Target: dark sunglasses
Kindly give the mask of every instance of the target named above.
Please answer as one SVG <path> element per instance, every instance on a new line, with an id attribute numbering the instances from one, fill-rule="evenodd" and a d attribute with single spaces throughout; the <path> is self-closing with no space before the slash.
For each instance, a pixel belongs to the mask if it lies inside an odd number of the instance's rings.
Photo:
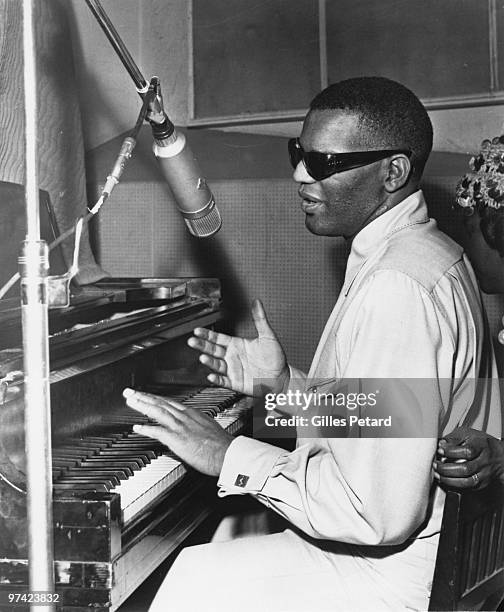
<path id="1" fill-rule="evenodd" d="M 367 165 L 395 154 L 404 154 L 409 158 L 412 152 L 408 150 L 378 150 L 357 152 L 337 153 L 324 153 L 316 151 L 305 152 L 302 147 L 298 138 L 291 138 L 288 142 L 288 146 L 290 161 L 294 169 L 302 161 L 309 175 L 318 182 L 331 176 L 331 175 Z"/>

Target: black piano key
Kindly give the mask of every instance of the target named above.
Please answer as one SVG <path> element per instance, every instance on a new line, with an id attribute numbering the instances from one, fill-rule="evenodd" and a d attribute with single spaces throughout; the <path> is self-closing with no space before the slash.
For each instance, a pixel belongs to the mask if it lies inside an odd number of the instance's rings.
<path id="1" fill-rule="evenodd" d="M 132 431 L 130 435 L 126 438 L 124 438 L 119 442 L 112 445 L 114 447 L 120 447 L 124 445 L 131 444 L 146 444 L 150 441 L 151 446 L 159 446 L 163 444 L 159 440 L 155 440 L 149 436 L 142 436 Z M 150 421 L 149 424 L 155 424 L 155 421 Z"/>
<path id="2" fill-rule="evenodd" d="M 61 447 L 55 448 L 53 451 L 53 455 L 57 456 L 76 457 L 83 457 L 89 455 L 93 455 L 97 453 L 97 449 L 90 449 L 82 448 L 78 446 L 73 447 L 69 447 L 65 448 Z"/>
<path id="3" fill-rule="evenodd" d="M 100 454 L 100 458 L 110 458 L 110 460 L 114 460 L 116 458 L 120 461 L 124 460 L 129 461 L 133 460 L 139 462 L 141 467 L 144 467 L 152 461 L 145 454 L 141 453 L 134 453 L 122 452 L 119 450 L 110 449 L 110 451 L 106 453 L 104 452 Z"/>
<path id="4" fill-rule="evenodd" d="M 99 447 L 96 442 L 92 442 L 86 443 L 82 441 L 78 443 L 59 445 L 55 448 L 65 451 L 75 451 L 80 450 L 84 452 L 91 452 L 95 451 Z"/>
<path id="5" fill-rule="evenodd" d="M 158 449 L 162 450 L 166 448 L 162 442 L 152 438 L 153 437 L 146 436 L 138 437 L 133 437 L 133 435 L 128 438 L 132 443 L 140 445 L 144 445 L 149 448 L 153 448 L 154 450 Z M 134 434 L 136 436 L 139 434 Z"/>
<path id="6" fill-rule="evenodd" d="M 86 457 L 73 456 L 59 455 L 54 455 L 53 453 L 53 461 L 57 461 L 58 462 L 62 465 L 64 464 L 69 465 L 78 465 L 78 463 L 82 460 L 86 458 Z"/>
<path id="7" fill-rule="evenodd" d="M 221 413 L 225 408 L 221 405 L 210 402 L 203 401 L 201 402 L 192 402 L 185 405 L 188 407 L 193 408 L 204 412 L 209 411 L 215 415 Z"/>
<path id="8" fill-rule="evenodd" d="M 61 463 L 62 464 L 66 462 L 69 466 L 70 464 L 74 465 L 78 465 L 80 461 L 81 461 L 87 458 L 84 456 L 75 456 L 59 454 L 57 455 L 53 454 L 53 461 L 57 461 Z"/>
<path id="9" fill-rule="evenodd" d="M 157 458 L 155 452 L 144 449 L 136 455 L 133 451 L 130 451 L 126 448 L 122 450 L 112 447 L 104 450 L 100 453 L 100 457 L 119 457 L 119 458 L 123 455 L 126 457 L 137 457 L 142 460 L 145 464 L 150 463 L 151 459 Z"/>
<path id="10" fill-rule="evenodd" d="M 132 476 L 134 471 L 136 471 L 145 466 L 142 462 L 142 465 L 139 461 L 127 460 L 122 458 L 119 460 L 114 460 L 114 465 L 116 465 L 121 469 L 126 471 L 130 470 Z M 105 458 L 96 457 L 88 458 L 78 464 L 85 467 L 92 467 L 95 465 L 98 467 L 102 465 L 105 466 L 110 465 L 110 461 Z"/>
<path id="11" fill-rule="evenodd" d="M 87 443 L 108 444 L 112 443 L 116 440 L 121 438 L 125 435 L 122 433 L 108 433 L 101 436 L 95 436 L 91 435 L 80 438 L 70 438 L 69 442 L 82 443 L 86 444 Z"/>
<path id="12" fill-rule="evenodd" d="M 152 459 L 159 455 L 163 449 L 163 445 L 155 440 L 151 438 L 151 445 L 146 442 L 130 442 L 119 445 L 110 446 L 110 450 L 114 450 L 132 452 L 141 451 L 139 452 L 146 453 Z"/>
<path id="13" fill-rule="evenodd" d="M 66 471 L 62 478 L 65 479 L 75 478 L 84 479 L 93 478 L 91 479 L 102 478 L 117 485 L 121 482 L 119 481 L 127 476 L 123 473 L 121 478 L 118 471 L 113 468 L 109 469 L 101 469 L 77 468 L 73 468 Z"/>
<path id="14" fill-rule="evenodd" d="M 107 491 L 116 486 L 113 480 L 109 479 L 105 477 L 97 477 L 89 476 L 82 478 L 77 477 L 69 478 L 65 476 L 57 480 L 54 484 L 54 486 L 58 486 L 62 484 L 73 484 L 76 490 L 80 488 L 82 484 L 87 485 L 93 485 L 93 484 L 105 486 Z"/>
<path id="15" fill-rule="evenodd" d="M 115 443 L 111 447 L 107 447 L 106 451 L 109 448 L 119 448 L 117 449 L 132 447 L 130 448 L 140 447 L 146 447 L 148 440 L 138 439 L 133 438 L 135 437 L 129 437 Z M 157 440 L 150 438 L 150 447 L 153 448 L 162 444 L 162 443 Z"/>
<path id="16" fill-rule="evenodd" d="M 113 441 L 109 441 L 103 440 L 102 442 L 96 441 L 91 442 L 87 441 L 85 443 L 75 440 L 73 447 L 75 448 L 82 449 L 86 454 L 89 450 L 93 451 L 98 452 L 103 448 L 105 448 L 111 445 Z"/>
<path id="17" fill-rule="evenodd" d="M 107 420 L 104 420 L 104 423 L 110 423 L 117 427 L 118 426 L 123 426 L 125 427 L 140 423 L 147 418 L 139 413 L 134 411 L 133 409 L 129 409 L 131 414 L 124 414 L 118 415 L 111 417 Z"/>
<path id="18" fill-rule="evenodd" d="M 134 470 L 128 465 L 123 462 L 118 462 L 114 461 L 111 468 L 111 462 L 106 460 L 90 461 L 85 460 L 78 465 L 79 469 L 85 468 L 101 470 L 99 469 L 111 469 L 116 470 L 118 474 L 123 473 L 125 478 L 133 476 Z M 136 470 L 138 470 L 140 466 L 136 465 Z"/>
<path id="19" fill-rule="evenodd" d="M 214 408 L 208 407 L 204 407 L 206 408 L 202 408 L 201 411 L 202 412 L 212 418 L 215 418 L 219 412 L 219 411 Z"/>
<path id="20" fill-rule="evenodd" d="M 53 455 L 52 463 L 53 467 L 59 468 L 72 467 L 77 466 L 79 463 L 78 459 L 65 458 L 67 459 L 56 457 Z"/>
<path id="21" fill-rule="evenodd" d="M 90 491 L 101 492 L 108 492 L 111 487 L 107 488 L 107 487 L 104 483 L 94 482 L 96 483 L 84 482 L 74 482 L 76 481 L 66 482 L 58 481 L 53 484 L 53 489 L 58 490 Z"/>

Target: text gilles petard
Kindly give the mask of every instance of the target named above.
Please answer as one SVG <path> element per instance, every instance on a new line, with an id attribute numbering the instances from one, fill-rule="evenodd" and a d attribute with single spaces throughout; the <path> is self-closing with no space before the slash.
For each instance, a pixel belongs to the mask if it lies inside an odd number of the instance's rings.
<path id="1" fill-rule="evenodd" d="M 381 418 L 362 416 L 362 411 L 376 406 L 378 391 L 366 393 L 362 392 L 343 392 L 333 393 L 305 392 L 298 390 L 290 390 L 285 393 L 267 393 L 264 398 L 264 409 L 270 413 L 265 415 L 264 424 L 268 427 L 343 427 L 351 426 L 366 427 L 392 427 L 392 415 Z M 342 410 L 353 411 L 357 410 L 359 414 L 329 414 L 325 412 L 329 407 L 332 413 L 335 408 Z M 316 412 L 309 415 L 305 414 L 308 410 Z"/>

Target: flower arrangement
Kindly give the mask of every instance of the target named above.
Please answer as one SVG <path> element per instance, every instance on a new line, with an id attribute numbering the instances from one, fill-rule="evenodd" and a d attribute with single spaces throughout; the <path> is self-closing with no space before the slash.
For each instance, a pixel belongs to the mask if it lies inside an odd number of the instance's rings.
<path id="1" fill-rule="evenodd" d="M 475 206 L 487 206 L 497 209 L 504 206 L 504 135 L 490 140 L 486 139 L 482 142 L 480 152 L 470 160 L 469 164 L 471 171 L 465 175 L 458 183 L 456 191 L 456 200 L 458 205 L 467 210 L 468 215 L 473 212 Z"/>

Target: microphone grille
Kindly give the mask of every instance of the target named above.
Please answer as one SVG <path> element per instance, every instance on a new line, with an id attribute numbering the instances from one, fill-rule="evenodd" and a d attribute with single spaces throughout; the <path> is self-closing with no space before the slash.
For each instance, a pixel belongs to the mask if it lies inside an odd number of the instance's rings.
<path id="1" fill-rule="evenodd" d="M 184 215 L 184 220 L 189 231 L 194 236 L 200 238 L 209 237 L 215 234 L 220 228 L 222 224 L 222 220 L 217 207 L 213 204 L 203 216 L 191 217 Z"/>

